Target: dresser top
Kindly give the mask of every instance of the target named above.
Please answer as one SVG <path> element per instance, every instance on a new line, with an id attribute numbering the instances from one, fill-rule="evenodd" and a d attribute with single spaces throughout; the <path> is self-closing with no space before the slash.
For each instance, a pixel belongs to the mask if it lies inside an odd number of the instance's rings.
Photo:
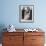
<path id="1" fill-rule="evenodd" d="M 24 29 L 16 29 L 16 32 L 26 32 Z M 39 30 L 37 31 L 33 31 L 34 32 L 45 32 L 43 30 Z M 32 31 L 28 31 L 28 32 L 32 32 Z"/>
<path id="2" fill-rule="evenodd" d="M 28 33 L 23 29 L 16 29 L 15 33 L 16 32 L 23 32 Z M 42 32 L 44 31 L 38 30 L 40 31 L 35 31 L 31 32 L 33 31 L 27 31 L 30 33 L 34 33 L 38 32 L 36 33 Z M 8 32 L 7 30 L 6 32 Z"/>

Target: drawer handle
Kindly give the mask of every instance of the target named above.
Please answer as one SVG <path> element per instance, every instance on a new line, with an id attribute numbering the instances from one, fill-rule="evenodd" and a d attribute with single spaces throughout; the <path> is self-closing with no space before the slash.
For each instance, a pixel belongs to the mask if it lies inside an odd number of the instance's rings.
<path id="1" fill-rule="evenodd" d="M 31 40 L 35 40 L 37 39 L 33 39 Z"/>
<path id="2" fill-rule="evenodd" d="M 11 40 L 13 40 L 13 38 L 8 38 Z"/>
<path id="3" fill-rule="evenodd" d="M 13 40 L 11 38 L 8 39 Z"/>

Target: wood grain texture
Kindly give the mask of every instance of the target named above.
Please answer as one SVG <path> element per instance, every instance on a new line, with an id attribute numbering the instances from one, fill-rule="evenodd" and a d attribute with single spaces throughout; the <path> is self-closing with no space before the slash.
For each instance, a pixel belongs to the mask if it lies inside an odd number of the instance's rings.
<path id="1" fill-rule="evenodd" d="M 42 32 L 3 32 L 3 43 L 2 41 L 3 46 L 44 46 L 44 40 L 45 42 L 44 37 L 45 35 L 44 34 L 46 33 Z"/>
<path id="2" fill-rule="evenodd" d="M 24 46 L 44 46 L 44 32 L 26 32 L 28 33 L 24 33 Z"/>
<path id="3" fill-rule="evenodd" d="M 3 46 L 23 46 L 23 33 L 15 33 L 17 32 L 13 33 L 9 32 L 9 34 L 7 31 L 5 34 L 4 32 L 3 41 Z"/>

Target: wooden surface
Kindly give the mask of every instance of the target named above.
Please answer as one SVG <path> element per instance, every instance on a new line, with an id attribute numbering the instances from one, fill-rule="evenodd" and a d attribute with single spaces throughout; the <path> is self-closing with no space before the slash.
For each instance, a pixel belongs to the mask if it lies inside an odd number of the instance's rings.
<path id="1" fill-rule="evenodd" d="M 3 38 L 3 46 L 22 46 L 23 44 L 23 33 L 11 32 L 12 33 L 8 32 L 5 32 Z"/>
<path id="2" fill-rule="evenodd" d="M 3 43 L 2 41 L 3 46 L 44 46 L 44 32 L 3 32 Z"/>
<path id="3" fill-rule="evenodd" d="M 42 32 L 35 32 L 29 33 L 31 32 L 27 33 L 29 32 L 25 33 L 24 34 L 24 46 L 44 46 L 44 33 Z"/>

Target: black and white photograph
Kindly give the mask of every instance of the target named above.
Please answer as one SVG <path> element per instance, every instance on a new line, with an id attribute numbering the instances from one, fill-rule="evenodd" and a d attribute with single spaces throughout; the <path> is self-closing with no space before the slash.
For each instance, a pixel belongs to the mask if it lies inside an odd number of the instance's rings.
<path id="1" fill-rule="evenodd" d="M 34 20 L 33 21 L 34 17 L 34 6 L 32 5 L 20 5 L 19 9 L 19 13 L 20 17 L 19 15 L 20 19 L 20 22 L 33 22 Z"/>

